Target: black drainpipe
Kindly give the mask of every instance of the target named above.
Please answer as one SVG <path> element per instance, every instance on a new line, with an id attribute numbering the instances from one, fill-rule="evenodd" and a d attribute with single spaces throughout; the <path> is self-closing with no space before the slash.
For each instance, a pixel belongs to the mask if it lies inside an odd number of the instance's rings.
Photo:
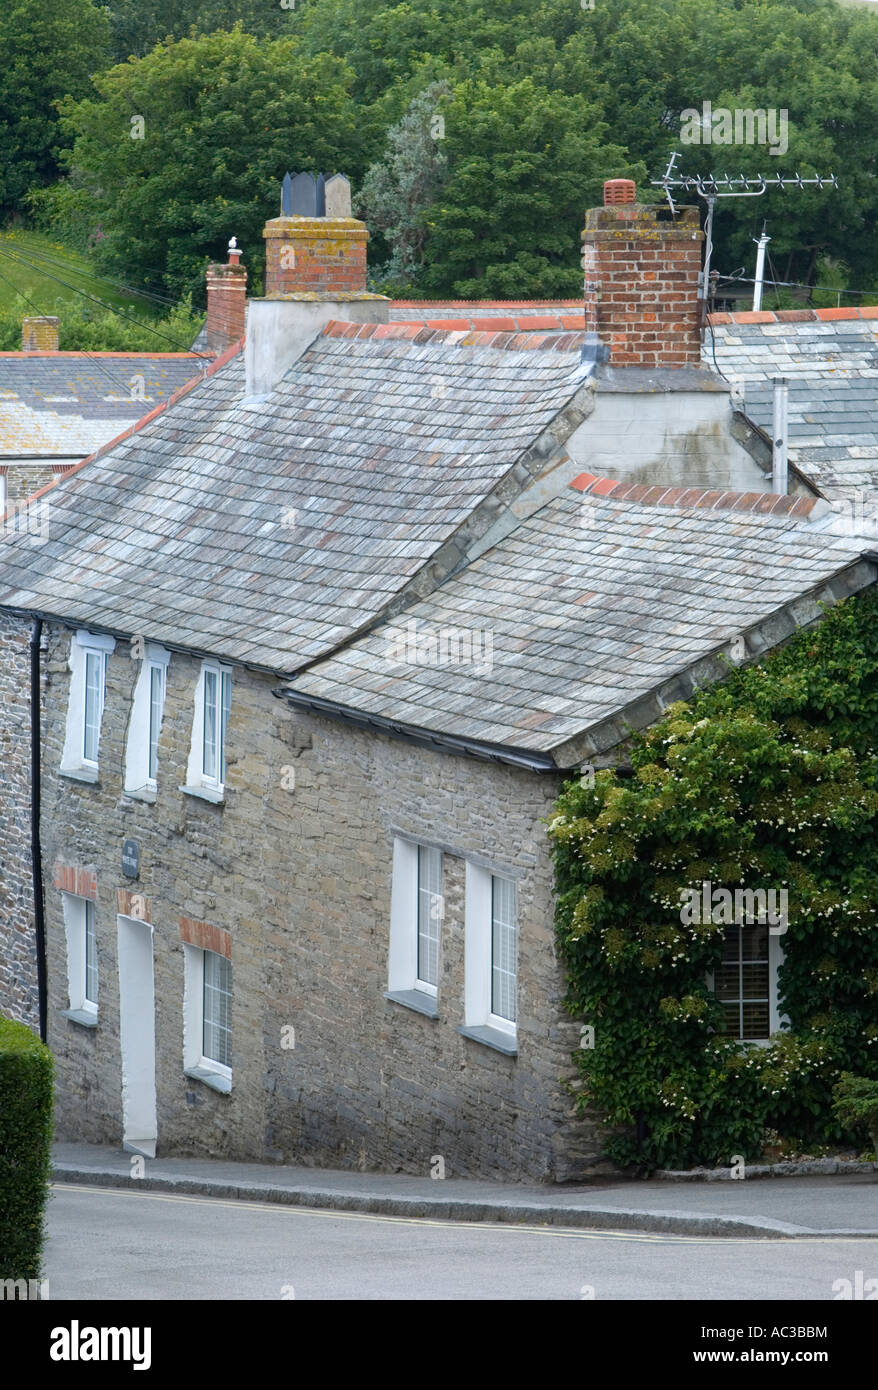
<path id="1" fill-rule="evenodd" d="M 30 641 L 30 705 L 31 727 L 31 846 L 39 1015 L 40 1037 L 45 1044 L 47 1038 L 47 986 L 44 896 L 40 828 L 41 792 L 41 674 L 40 655 L 42 635 L 42 620 L 35 618 L 32 625 Z"/>

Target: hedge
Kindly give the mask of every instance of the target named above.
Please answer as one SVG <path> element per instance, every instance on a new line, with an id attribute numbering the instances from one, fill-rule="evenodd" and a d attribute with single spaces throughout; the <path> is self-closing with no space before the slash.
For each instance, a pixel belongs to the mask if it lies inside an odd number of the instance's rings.
<path id="1" fill-rule="evenodd" d="M 39 1279 L 40 1272 L 44 1216 L 50 1169 L 50 1150 L 53 1128 L 53 1062 L 49 1050 L 27 1026 L 0 1016 L 0 1279 Z"/>

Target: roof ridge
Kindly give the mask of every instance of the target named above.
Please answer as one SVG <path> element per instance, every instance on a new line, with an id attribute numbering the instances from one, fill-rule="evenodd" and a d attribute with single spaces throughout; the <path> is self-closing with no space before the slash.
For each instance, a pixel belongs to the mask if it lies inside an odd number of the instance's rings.
<path id="1" fill-rule="evenodd" d="M 804 519 L 811 519 L 811 514 L 822 499 L 767 492 L 744 492 L 719 488 L 691 487 L 672 487 L 627 482 L 582 473 L 570 483 L 570 487 L 584 494 L 645 505 L 671 506 L 709 511 L 728 510 L 761 514 L 788 515 Z M 822 516 L 830 507 L 826 504 L 818 509 L 817 516 Z"/>
<path id="2" fill-rule="evenodd" d="M 214 352 L 197 352 L 188 350 L 175 352 L 92 350 L 5 350 L 0 352 L 0 358 L 28 360 L 39 358 L 57 359 L 62 358 L 105 359 L 109 358 L 122 359 L 200 359 L 209 358 L 212 363 L 218 355 Z"/>
<path id="3" fill-rule="evenodd" d="M 574 314 L 520 314 L 503 317 L 480 317 L 474 314 L 467 317 L 425 317 L 410 320 L 400 319 L 392 320 L 397 324 L 406 323 L 434 329 L 471 332 L 533 332 L 544 331 L 556 332 L 584 331 L 586 326 L 584 313 Z"/>
<path id="4" fill-rule="evenodd" d="M 490 347 L 515 351 L 540 349 L 570 352 L 585 342 L 585 332 L 573 331 L 552 335 L 544 333 L 431 328 L 420 322 L 411 323 L 401 322 L 357 324 L 339 320 L 331 320 L 323 327 L 322 336 L 355 340 L 407 340 L 417 345 L 445 343 L 463 347 Z"/>
<path id="5" fill-rule="evenodd" d="M 878 306 L 853 307 L 766 311 L 739 311 L 731 313 L 712 313 L 707 316 L 708 323 L 715 326 L 733 323 L 754 324 L 817 321 L 823 322 L 878 319 Z"/>
<path id="6" fill-rule="evenodd" d="M 435 301 L 408 299 L 391 299 L 391 307 L 415 307 L 427 309 L 434 306 L 438 309 L 442 307 L 475 306 L 506 308 L 521 308 L 551 306 L 578 307 L 584 312 L 584 300 L 580 297 L 564 299 L 528 299 L 514 300 L 492 299 L 440 299 Z"/>

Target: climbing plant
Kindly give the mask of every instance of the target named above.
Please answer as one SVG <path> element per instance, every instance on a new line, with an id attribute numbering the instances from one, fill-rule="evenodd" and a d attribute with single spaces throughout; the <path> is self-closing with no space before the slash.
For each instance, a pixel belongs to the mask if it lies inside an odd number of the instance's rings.
<path id="1" fill-rule="evenodd" d="M 583 1045 L 578 1051 L 581 1106 L 605 1118 L 609 1153 L 619 1164 L 649 1169 L 758 1158 L 766 1126 L 792 1141 L 830 1143 L 846 1135 L 832 1107 L 832 1088 L 842 1071 L 878 1078 L 878 595 L 873 588 L 828 610 L 821 621 L 754 665 L 732 670 L 725 681 L 668 708 L 661 722 L 630 740 L 630 768 L 587 773 L 565 784 L 548 825 L 555 861 L 558 941 L 569 972 L 568 1010 L 583 1024 Z M 721 960 L 725 930 L 722 911 L 687 912 L 687 900 L 701 901 L 705 882 L 715 889 L 787 892 L 788 912 L 779 928 L 784 956 L 778 971 L 779 1008 L 789 1023 L 763 1046 L 724 1035 L 722 1009 L 709 984 Z"/>

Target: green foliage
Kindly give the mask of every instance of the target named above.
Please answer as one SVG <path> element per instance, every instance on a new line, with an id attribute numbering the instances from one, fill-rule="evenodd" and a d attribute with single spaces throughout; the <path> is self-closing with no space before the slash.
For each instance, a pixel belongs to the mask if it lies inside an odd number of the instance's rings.
<path id="1" fill-rule="evenodd" d="M 49 312 L 57 313 L 59 318 L 59 349 L 65 351 L 166 352 L 188 351 L 202 326 L 203 316 L 192 308 L 191 296 L 187 296 L 160 319 L 127 310 L 131 316 L 129 320 L 87 302 L 60 301 Z M 25 300 L 19 297 L 0 310 L 0 351 L 16 351 L 21 349 L 21 320 L 34 312 Z"/>
<path id="2" fill-rule="evenodd" d="M 64 248 L 86 254 L 100 237 L 93 199 L 87 188 L 73 179 L 61 179 L 47 187 L 30 189 L 24 199 L 33 227 L 63 244 Z"/>
<path id="3" fill-rule="evenodd" d="M 189 291 L 203 303 L 205 258 L 224 259 L 229 238 L 234 234 L 246 252 L 250 293 L 258 293 L 263 257 L 262 229 L 267 216 L 279 211 L 280 179 L 288 168 L 361 173 L 363 130 L 348 92 L 351 75 L 343 61 L 330 56 L 305 57 L 291 38 L 262 42 L 235 29 L 157 47 L 141 59 L 122 64 L 95 78 L 96 97 L 64 104 L 64 126 L 74 140 L 70 164 L 91 195 L 105 235 L 94 250 L 99 267 L 126 274 L 137 286 L 165 286 L 176 296 Z M 131 138 L 139 132 L 137 117 L 143 118 L 143 138 Z"/>
<path id="4" fill-rule="evenodd" d="M 44 1213 L 50 1173 L 50 1150 L 53 1127 L 53 1065 L 50 1052 L 26 1026 L 0 1016 L 0 1279 L 38 1279 L 40 1275 Z"/>
<path id="5" fill-rule="evenodd" d="M 88 89 L 90 75 L 95 65 L 101 65 L 108 46 L 107 16 L 89 0 L 4 0 L 0 35 L 0 218 L 18 207 L 28 187 L 46 184 L 57 176 L 59 131 L 56 101 L 64 96 L 82 97 Z"/>
<path id="6" fill-rule="evenodd" d="M 530 76 L 506 85 L 498 79 L 495 84 L 473 78 L 457 85 L 447 111 L 444 149 L 450 172 L 436 204 L 427 215 L 426 267 L 420 282 L 427 294 L 448 294 L 464 298 L 558 298 L 582 293 L 582 273 L 577 255 L 584 207 L 601 201 L 600 189 L 608 167 L 618 176 L 644 177 L 643 165 L 631 166 L 622 148 L 606 143 L 606 129 L 593 105 L 581 94 L 567 95 L 536 84 Z"/>
<path id="7" fill-rule="evenodd" d="M 121 62 L 132 56 L 140 57 L 167 38 L 186 38 L 192 30 L 202 34 L 231 28 L 238 22 L 246 32 L 261 37 L 275 38 L 284 36 L 295 21 L 295 2 L 282 8 L 280 0 L 148 0 L 108 0 L 112 53 L 114 61 Z"/>
<path id="8" fill-rule="evenodd" d="M 757 1157 L 767 1126 L 790 1138 L 826 1142 L 841 1134 L 830 1104 L 830 1087 L 843 1069 L 878 1077 L 878 941 L 874 929 L 874 905 L 878 895 L 878 596 L 874 588 L 831 609 L 817 628 L 800 632 L 787 646 L 668 710 L 659 725 L 633 737 L 629 779 L 609 770 L 596 773 L 593 787 L 566 784 L 549 825 L 556 866 L 558 942 L 569 966 L 569 1010 L 595 1028 L 594 1048 L 577 1053 L 584 1080 L 583 1103 L 603 1114 L 615 1131 L 609 1148 L 617 1162 L 653 1168 L 730 1161 L 733 1154 Z M 722 1012 L 706 981 L 720 960 L 724 925 L 682 921 L 681 895 L 706 881 L 721 886 L 788 890 L 790 914 L 778 987 L 790 1028 L 759 1048 L 722 1036 Z"/>
<path id="9" fill-rule="evenodd" d="M 604 134 L 601 144 L 617 146 L 655 178 L 663 171 L 671 149 L 680 150 L 682 172 L 799 171 L 804 175 L 833 171 L 841 179 L 838 192 L 772 193 L 758 200 L 729 200 L 719 206 L 714 229 L 714 266 L 723 272 L 754 264 L 753 237 L 768 217 L 776 279 L 812 283 L 818 257 L 825 252 L 849 263 L 852 289 L 878 288 L 878 248 L 869 232 L 878 217 L 878 155 L 872 135 L 878 124 L 878 15 L 868 9 L 844 9 L 833 0 L 600 0 L 591 11 L 570 0 L 448 0 L 439 8 L 430 0 L 302 0 L 296 30 L 308 52 L 334 52 L 354 70 L 353 94 L 365 106 L 398 115 L 412 95 L 430 80 L 447 77 L 458 90 L 470 82 L 498 90 L 530 78 L 536 90 L 586 100 Z M 681 142 L 680 112 L 706 102 L 731 109 L 774 109 L 789 112 L 789 150 L 782 156 L 770 156 L 764 146 L 686 147 Z M 491 174 L 510 153 L 504 111 L 498 106 L 494 138 L 474 121 L 472 147 L 461 129 L 458 147 L 465 158 L 488 152 L 479 188 L 469 188 L 477 221 L 492 208 Z M 438 241 L 428 250 L 436 280 L 446 293 L 455 281 L 478 278 L 444 259 L 449 243 Z M 601 179 L 621 173 L 611 149 L 604 148 L 598 165 Z M 526 240 L 517 250 L 539 256 L 533 223 L 521 227 Z M 521 149 L 536 158 L 543 147 L 522 132 Z M 567 252 L 570 273 L 578 267 L 577 238 Z M 588 198 L 579 190 L 579 227 Z M 450 136 L 446 153 L 454 173 Z"/>
<path id="10" fill-rule="evenodd" d="M 451 92 L 450 83 L 444 81 L 431 84 L 412 101 L 405 115 L 388 133 L 386 150 L 382 160 L 370 166 L 354 203 L 355 215 L 366 219 L 371 229 L 380 233 L 391 252 L 388 262 L 380 270 L 374 266 L 374 249 L 372 254 L 374 283 L 407 284 L 423 268 L 425 243 L 428 235 L 427 214 L 438 194 L 445 177 L 447 161 L 442 149 L 444 138 L 444 107 Z"/>
<path id="11" fill-rule="evenodd" d="M 373 236 L 373 267 L 393 290 L 431 295 L 563 295 L 580 292 L 579 238 L 585 206 L 599 202 L 602 180 L 630 173 L 647 199 L 673 148 L 681 152 L 680 171 L 834 173 L 841 179 L 838 191 L 770 192 L 761 200 L 725 200 L 716 211 L 713 266 L 722 272 L 754 267 L 753 237 L 766 217 L 771 236 L 769 278 L 814 284 L 827 257 L 844 263 L 850 291 L 844 303 L 870 302 L 853 292 L 878 289 L 878 246 L 870 231 L 878 217 L 878 155 L 872 133 L 878 125 L 878 13 L 825 0 L 600 0 L 591 11 L 570 0 L 353 0 L 299 0 L 289 9 L 274 0 L 108 0 L 115 56 L 141 55 L 95 78 L 96 95 L 65 102 L 64 138 L 75 140 L 70 183 L 87 191 L 106 236 L 98 248 L 104 265 L 151 286 L 203 294 L 195 279 L 205 256 L 218 257 L 233 233 L 245 250 L 252 292 L 258 292 L 262 261 L 261 228 L 286 168 L 345 171 L 357 187 L 371 166 L 364 205 Z M 790 148 L 776 157 L 761 146 L 683 146 L 680 114 L 707 101 L 715 108 L 787 111 Z M 399 130 L 413 100 L 438 81 L 451 85 L 442 150 L 425 143 L 416 121 Z M 86 203 L 69 195 L 58 207 L 57 232 L 80 215 Z M 419 148 L 427 156 L 420 181 L 404 165 Z M 799 302 L 792 291 L 767 292 L 766 304 Z M 145 119 L 144 140 L 130 140 L 131 117 Z"/>
<path id="12" fill-rule="evenodd" d="M 841 1124 L 854 1129 L 866 1129 L 869 1133 L 873 1149 L 878 1157 L 878 1080 L 855 1075 L 844 1071 L 833 1089 L 833 1109 Z"/>

